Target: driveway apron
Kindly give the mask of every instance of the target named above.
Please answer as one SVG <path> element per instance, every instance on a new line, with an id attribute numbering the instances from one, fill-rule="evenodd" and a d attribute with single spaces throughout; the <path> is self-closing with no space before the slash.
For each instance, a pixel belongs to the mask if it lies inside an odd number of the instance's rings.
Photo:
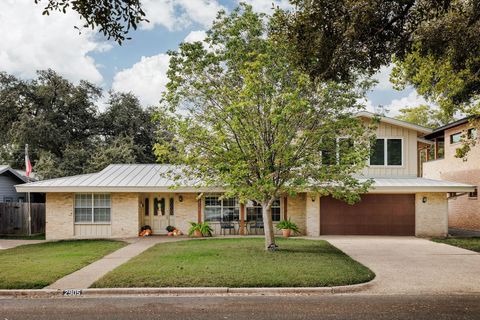
<path id="1" fill-rule="evenodd" d="M 475 252 L 444 244 L 436 243 L 426 239 L 411 237 L 352 236 L 323 236 L 319 238 L 326 240 L 353 258 L 371 269 L 377 275 L 369 292 L 381 294 L 393 294 L 406 293 L 410 294 L 425 293 L 480 293 L 480 254 Z"/>

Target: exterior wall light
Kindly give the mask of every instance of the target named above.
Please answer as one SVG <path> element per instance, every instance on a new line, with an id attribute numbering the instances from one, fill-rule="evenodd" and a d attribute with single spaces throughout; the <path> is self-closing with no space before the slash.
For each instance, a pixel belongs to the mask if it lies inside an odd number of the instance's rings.
<path id="1" fill-rule="evenodd" d="M 425 195 L 422 199 L 422 203 L 426 203 L 427 202 L 427 198 Z"/>
<path id="2" fill-rule="evenodd" d="M 183 196 L 181 195 L 180 194 L 178 200 L 179 198 L 179 202 L 183 202 Z"/>

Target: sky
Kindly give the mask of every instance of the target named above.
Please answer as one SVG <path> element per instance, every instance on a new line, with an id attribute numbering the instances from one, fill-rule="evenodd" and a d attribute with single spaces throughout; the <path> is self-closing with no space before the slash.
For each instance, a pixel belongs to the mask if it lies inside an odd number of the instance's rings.
<path id="1" fill-rule="evenodd" d="M 107 41 L 101 34 L 89 29 L 79 31 L 73 27 L 82 25 L 80 18 L 75 12 L 54 13 L 49 16 L 42 16 L 42 5 L 35 5 L 33 0 L 0 0 L 0 32 L 2 39 L 0 46 L 0 71 L 5 71 L 24 79 L 34 78 L 36 70 L 51 68 L 73 82 L 88 80 L 103 88 L 106 92 L 110 90 L 131 92 L 137 95 L 144 106 L 154 105 L 158 102 L 168 80 L 166 74 L 168 67 L 168 50 L 176 50 L 181 41 L 201 41 L 219 10 L 224 9 L 229 11 L 238 5 L 238 0 L 143 0 L 142 4 L 150 23 L 142 23 L 139 28 L 128 35 L 133 38 L 124 42 L 121 46 L 111 41 Z M 411 88 L 400 91 L 394 90 L 388 80 L 391 67 L 383 67 L 375 77 L 380 82 L 368 95 L 366 103 L 368 111 L 376 111 L 382 105 L 392 117 L 397 114 L 401 107 L 413 107 L 427 102 Z M 289 8 L 288 0 L 243 0 L 253 5 L 254 9 L 261 12 L 270 13 L 273 3 L 283 8 Z"/>

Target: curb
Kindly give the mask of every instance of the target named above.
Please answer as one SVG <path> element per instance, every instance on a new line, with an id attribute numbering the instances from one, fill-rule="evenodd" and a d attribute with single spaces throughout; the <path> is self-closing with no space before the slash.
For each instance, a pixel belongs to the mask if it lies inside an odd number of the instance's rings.
<path id="1" fill-rule="evenodd" d="M 365 283 L 345 286 L 323 287 L 274 287 L 252 288 L 205 287 L 177 287 L 155 288 L 95 288 L 67 290 L 55 289 L 29 289 L 7 290 L 0 290 L 0 297 L 7 297 L 20 298 L 24 297 L 33 298 L 74 297 L 122 296 L 131 295 L 174 295 L 178 296 L 187 295 L 230 295 L 241 294 L 264 295 L 312 294 L 336 294 L 353 293 L 367 290 L 374 285 L 375 279 Z"/>

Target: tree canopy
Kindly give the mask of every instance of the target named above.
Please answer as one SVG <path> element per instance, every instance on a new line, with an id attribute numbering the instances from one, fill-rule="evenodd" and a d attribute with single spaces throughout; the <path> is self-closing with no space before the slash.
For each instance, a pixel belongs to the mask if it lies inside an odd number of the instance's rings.
<path id="1" fill-rule="evenodd" d="M 17 168 L 24 167 L 24 144 L 30 144 L 30 158 L 38 175 L 43 178 L 50 178 L 96 171 L 111 163 L 150 163 L 154 161 L 153 146 L 156 138 L 156 133 L 162 126 L 159 121 L 152 122 L 153 108 L 142 109 L 138 99 L 133 94 L 111 92 L 104 111 L 100 113 L 97 106 L 102 95 L 101 89 L 83 80 L 75 85 L 51 70 L 39 71 L 36 79 L 26 81 L 4 73 L 0 73 L 0 125 L 0 163 L 7 163 Z"/>
<path id="2" fill-rule="evenodd" d="M 366 191 L 370 182 L 362 183 L 353 176 L 364 167 L 369 154 L 369 144 L 373 132 L 354 114 L 363 107 L 358 102 L 370 82 L 356 81 L 352 84 L 338 83 L 331 81 L 314 81 L 304 72 L 291 63 L 290 47 L 287 41 L 269 33 L 271 26 L 265 16 L 253 12 L 251 6 L 243 5 L 229 15 L 221 12 L 210 30 L 204 43 L 182 43 L 178 51 L 170 52 L 170 61 L 168 90 L 164 98 L 165 113 L 171 113 L 171 127 L 175 134 L 172 142 L 178 150 L 176 161 L 184 165 L 185 174 L 200 181 L 200 185 L 223 186 L 227 189 L 226 196 L 237 196 L 243 202 L 249 199 L 261 203 L 265 227 L 266 245 L 267 249 L 274 249 L 275 245 L 270 208 L 276 198 L 306 190 L 326 194 L 352 202 L 359 200 L 359 193 Z"/>
<path id="3" fill-rule="evenodd" d="M 101 33 L 109 39 L 112 39 L 121 45 L 125 39 L 130 39 L 127 35 L 130 29 L 136 29 L 138 24 L 143 21 L 148 21 L 142 8 L 140 0 L 109 0 L 105 1 L 89 0 L 35 0 L 36 5 L 46 3 L 43 14 L 48 15 L 52 12 L 56 11 L 66 13 L 68 9 L 77 12 L 85 22 L 82 28 L 89 28 L 93 29 L 98 28 Z M 79 26 L 75 27 L 81 31 Z"/>
<path id="4" fill-rule="evenodd" d="M 428 105 L 421 105 L 416 107 L 408 107 L 400 109 L 398 115 L 394 118 L 408 122 L 417 124 L 426 127 L 431 128 L 435 128 L 446 124 L 455 120 L 452 116 L 446 114 L 441 110 L 435 109 Z"/>

